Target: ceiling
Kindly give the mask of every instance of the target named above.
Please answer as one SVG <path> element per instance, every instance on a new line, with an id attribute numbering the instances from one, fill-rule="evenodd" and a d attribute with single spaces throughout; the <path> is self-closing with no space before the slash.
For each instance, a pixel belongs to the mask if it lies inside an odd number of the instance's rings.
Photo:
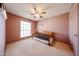
<path id="1" fill-rule="evenodd" d="M 34 3 L 36 4 L 30 3 L 5 3 L 4 5 L 6 9 L 7 12 L 20 16 L 30 19 L 36 21 L 45 19 L 51 17 L 59 15 L 65 13 L 69 12 L 70 9 L 72 5 L 71 3 Z M 29 15 L 34 12 L 34 9 L 33 8 L 35 7 L 41 11 L 46 11 L 46 14 L 41 15 L 43 16 L 43 19 L 42 19 L 38 17 L 34 19 L 34 16 L 33 15 Z"/>

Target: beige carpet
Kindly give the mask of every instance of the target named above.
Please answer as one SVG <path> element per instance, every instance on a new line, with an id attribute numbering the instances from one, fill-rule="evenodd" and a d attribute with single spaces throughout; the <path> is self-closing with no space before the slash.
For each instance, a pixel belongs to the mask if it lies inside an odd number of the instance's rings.
<path id="1" fill-rule="evenodd" d="M 30 38 L 28 39 L 22 40 L 14 43 L 8 44 L 6 48 L 6 52 L 5 55 L 8 56 L 72 56 L 73 54 L 72 50 L 71 50 L 67 44 L 60 42 L 56 42 L 55 46 L 53 47 L 51 47 L 47 45 L 40 42 L 34 40 Z"/>

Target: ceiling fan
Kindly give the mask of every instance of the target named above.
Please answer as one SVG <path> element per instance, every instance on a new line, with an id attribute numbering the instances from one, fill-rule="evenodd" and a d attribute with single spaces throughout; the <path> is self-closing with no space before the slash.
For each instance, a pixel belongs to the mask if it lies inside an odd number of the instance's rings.
<path id="1" fill-rule="evenodd" d="M 42 12 L 36 8 L 32 8 L 34 9 L 34 13 L 29 14 L 34 16 L 34 19 L 37 17 L 43 18 L 42 14 L 46 14 L 45 10 L 44 12 Z"/>

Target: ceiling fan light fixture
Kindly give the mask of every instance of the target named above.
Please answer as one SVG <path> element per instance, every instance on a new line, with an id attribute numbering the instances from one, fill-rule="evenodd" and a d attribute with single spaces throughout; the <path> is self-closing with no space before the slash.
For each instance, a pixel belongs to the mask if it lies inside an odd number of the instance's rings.
<path id="1" fill-rule="evenodd" d="M 37 9 L 38 13 L 41 13 L 41 10 Z"/>
<path id="2" fill-rule="evenodd" d="M 35 14 L 36 17 L 39 17 L 39 14 Z"/>

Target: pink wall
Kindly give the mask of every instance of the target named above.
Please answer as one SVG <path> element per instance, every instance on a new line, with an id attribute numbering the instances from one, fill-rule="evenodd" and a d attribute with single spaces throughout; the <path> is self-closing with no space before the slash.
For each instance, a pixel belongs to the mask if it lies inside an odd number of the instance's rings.
<path id="1" fill-rule="evenodd" d="M 9 43 L 17 41 L 23 38 L 20 37 L 20 21 L 24 21 L 29 22 L 32 24 L 32 31 L 30 32 L 34 33 L 36 31 L 36 27 L 37 23 L 35 21 L 29 20 L 25 18 L 18 16 L 17 16 L 13 14 L 7 13 L 7 17 L 8 19 L 6 21 L 6 43 Z"/>
<path id="2" fill-rule="evenodd" d="M 69 36 L 68 38 L 69 34 L 68 36 L 69 32 L 69 14 L 68 13 L 64 13 L 66 14 L 62 14 L 54 17 L 51 17 L 47 19 L 40 21 L 38 21 L 38 25 L 37 28 L 38 26 L 38 31 L 50 31 L 55 33 L 55 35 L 56 39 L 61 41 L 68 42 Z"/>

